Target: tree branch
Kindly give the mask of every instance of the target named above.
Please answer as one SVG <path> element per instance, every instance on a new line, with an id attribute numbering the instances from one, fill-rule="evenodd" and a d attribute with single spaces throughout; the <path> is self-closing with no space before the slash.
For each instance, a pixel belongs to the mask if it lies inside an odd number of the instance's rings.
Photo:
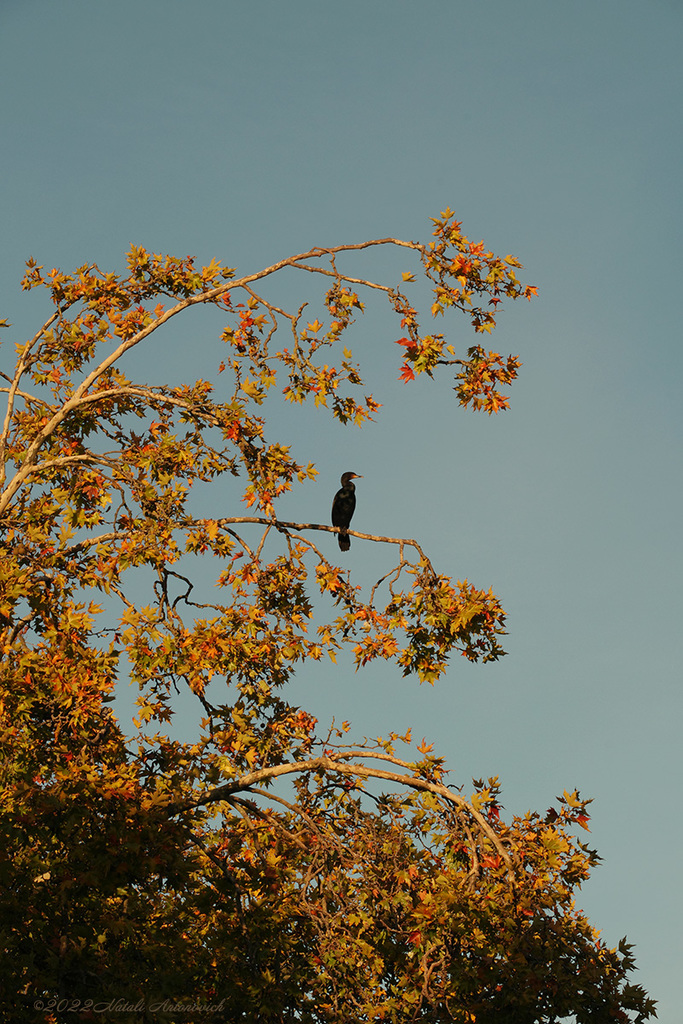
<path id="1" fill-rule="evenodd" d="M 220 526 L 237 523 L 252 523 L 275 527 L 279 529 L 315 530 L 339 534 L 342 528 L 321 524 L 292 522 L 268 519 L 264 517 L 227 517 L 215 520 Z M 345 528 L 344 532 L 356 538 L 404 546 L 411 546 L 417 550 L 422 560 L 433 570 L 430 559 L 425 555 L 421 547 L 414 539 L 404 538 L 395 538 L 379 535 L 373 535 Z"/>
<path id="2" fill-rule="evenodd" d="M 9 434 L 12 416 L 14 409 L 14 399 L 17 392 L 22 375 L 29 364 L 29 353 L 31 349 L 60 315 L 61 309 L 52 314 L 30 341 L 27 342 L 20 356 L 13 379 L 10 386 L 3 428 L 0 437 L 0 488 L 4 485 L 6 477 L 5 458 L 6 447 Z M 4 504 L 0 508 L 0 514 L 4 509 Z"/>
<path id="3" fill-rule="evenodd" d="M 231 290 L 268 277 L 286 267 L 294 267 L 303 260 L 346 252 L 357 251 L 380 245 L 393 245 L 424 252 L 424 245 L 388 237 L 365 242 L 326 248 L 317 247 L 280 261 L 254 274 L 231 280 L 199 294 L 181 301 L 134 335 L 124 341 L 84 379 L 71 397 L 51 418 L 26 451 L 22 468 L 12 479 L 0 497 L 0 516 L 4 511 L 12 498 L 29 474 L 29 467 L 35 464 L 36 455 L 45 441 L 72 411 L 78 408 L 91 385 L 128 351 L 145 339 L 174 316 L 193 305 L 213 302 Z M 5 481 L 4 454 L 10 427 L 15 392 L 20 378 L 28 364 L 27 354 L 31 346 L 37 341 L 60 314 L 61 310 L 53 315 L 26 346 L 20 359 L 10 392 L 3 431 L 0 437 L 0 487 Z M 373 282 L 361 282 L 376 288 Z"/>
<path id="4" fill-rule="evenodd" d="M 510 879 L 514 876 L 513 860 L 504 845 L 482 815 L 464 798 L 441 784 L 433 783 L 421 778 L 369 767 L 365 765 L 340 763 L 347 757 L 369 757 L 388 761 L 402 767 L 414 767 L 389 755 L 356 750 L 351 752 L 335 753 L 334 757 L 322 756 L 303 761 L 276 765 L 249 773 L 234 781 L 215 788 L 197 799 L 168 805 L 167 809 L 170 815 L 175 815 L 191 809 L 226 800 L 237 793 L 250 790 L 254 785 L 285 775 L 319 771 L 345 774 L 360 778 L 372 778 L 381 779 L 414 789 L 432 793 L 469 815 L 477 824 L 480 830 L 494 846 L 506 865 Z"/>

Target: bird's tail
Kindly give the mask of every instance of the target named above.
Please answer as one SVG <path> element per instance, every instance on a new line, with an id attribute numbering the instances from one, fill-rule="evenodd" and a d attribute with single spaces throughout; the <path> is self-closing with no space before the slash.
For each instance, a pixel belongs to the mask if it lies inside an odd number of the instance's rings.
<path id="1" fill-rule="evenodd" d="M 338 541 L 341 552 L 347 552 L 350 548 L 351 544 L 349 536 L 344 532 L 340 532 L 338 535 Z"/>

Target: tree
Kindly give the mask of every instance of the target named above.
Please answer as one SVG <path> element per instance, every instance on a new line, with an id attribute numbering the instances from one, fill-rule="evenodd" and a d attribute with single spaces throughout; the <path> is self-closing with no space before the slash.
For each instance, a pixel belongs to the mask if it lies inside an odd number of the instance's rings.
<path id="1" fill-rule="evenodd" d="M 361 249 L 400 250 L 417 261 L 433 292 L 432 317 L 459 310 L 479 335 L 492 331 L 499 302 L 535 294 L 515 276 L 520 263 L 469 241 L 449 210 L 435 221 L 434 241 L 426 245 L 390 238 L 300 253 L 251 275 L 131 248 L 123 276 L 85 264 L 69 275 L 28 261 L 24 289 L 47 288 L 55 311 L 18 353 L 14 372 L 4 375 L 7 409 L 0 437 L 0 576 L 3 893 L 0 942 L 4 989 L 18 999 L 14 1020 L 55 1021 L 74 1009 L 85 1019 L 148 1020 L 181 1019 L 266 1022 L 445 1021 L 643 1021 L 654 1014 L 654 1003 L 626 978 L 634 963 L 629 945 L 608 948 L 571 900 L 598 857 L 574 832 L 588 825 L 588 801 L 568 791 L 550 811 L 502 820 L 497 779 L 475 781 L 471 797 L 447 783 L 445 763 L 426 742 L 413 749 L 410 734 L 353 744 L 348 723 L 319 730 L 313 716 L 287 701 L 287 684 L 300 663 L 331 658 L 350 645 L 358 668 L 384 658 L 421 681 L 436 682 L 453 652 L 483 663 L 503 656 L 504 613 L 495 595 L 439 573 L 415 539 L 350 534 L 385 547 L 388 571 L 366 595 L 314 540 L 332 526 L 279 520 L 277 498 L 317 474 L 266 433 L 265 411 L 273 394 L 297 404 L 311 400 L 341 423 L 363 425 L 380 407 L 363 389 L 361 371 L 343 341 L 368 296 L 383 295 L 401 323 L 402 380 L 451 366 L 460 405 L 492 413 L 504 408 L 520 363 L 476 344 L 459 356 L 441 333 L 425 334 L 406 290 L 342 270 Z M 223 319 L 220 401 L 209 380 L 178 387 L 134 383 L 122 370 L 124 354 L 197 305 L 216 307 Z M 271 280 L 287 268 L 327 286 L 318 320 L 282 308 L 267 296 Z M 240 479 L 247 514 L 208 518 L 197 513 L 191 489 L 227 474 Z M 118 680 L 129 676 L 139 689 L 136 735 L 127 735 L 110 708 Z M 174 737 L 172 726 L 180 690 L 191 693 L 201 711 L 201 726 L 190 742 Z M 334 607 L 329 620 L 314 624 L 314 592 Z M 207 562 L 219 589 L 199 593 Z"/>

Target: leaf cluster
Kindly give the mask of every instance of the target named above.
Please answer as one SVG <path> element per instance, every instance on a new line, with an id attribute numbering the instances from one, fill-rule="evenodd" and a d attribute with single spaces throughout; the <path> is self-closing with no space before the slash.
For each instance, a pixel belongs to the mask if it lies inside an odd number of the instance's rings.
<path id="1" fill-rule="evenodd" d="M 369 592 L 363 592 L 315 539 L 336 527 L 278 518 L 278 499 L 318 474 L 267 432 L 270 401 L 310 402 L 342 424 L 362 425 L 379 410 L 345 341 L 368 301 L 384 296 L 404 331 L 403 379 L 455 363 L 459 403 L 492 413 L 508 405 L 497 387 L 513 382 L 520 362 L 474 346 L 457 359 L 442 335 L 422 333 L 417 312 L 401 287 L 349 274 L 341 265 L 362 249 L 402 248 L 412 253 L 433 290 L 432 316 L 464 312 L 477 333 L 491 332 L 499 302 L 535 294 L 514 276 L 519 263 L 469 242 L 447 210 L 428 245 L 391 238 L 300 253 L 251 275 L 131 248 L 123 275 L 84 265 L 69 275 L 28 261 L 24 289 L 47 288 L 55 311 L 30 340 L 16 345 L 16 364 L 4 377 L 6 408 L 0 432 L 0 828 L 4 850 L 0 920 L 3 986 L 19 999 L 16 1020 L 57 1020 L 57 1013 L 30 1010 L 69 998 L 98 1003 L 123 996 L 131 1006 L 157 998 L 221 1004 L 223 1019 L 233 1021 L 552 1021 L 573 1013 L 578 1022 L 647 1020 L 653 1003 L 626 979 L 634 964 L 629 947 L 607 948 L 573 901 L 598 856 L 574 835 L 588 823 L 587 801 L 569 792 L 548 813 L 503 821 L 497 779 L 477 782 L 469 798 L 447 781 L 447 768 L 426 742 L 402 759 L 396 747 L 411 745 L 410 735 L 348 743 L 349 724 L 320 731 L 313 715 L 288 701 L 288 682 L 301 664 L 335 660 L 348 648 L 358 670 L 380 658 L 431 684 L 444 674 L 453 654 L 484 663 L 501 657 L 506 616 L 495 594 L 437 572 L 417 540 L 348 532 L 383 549 L 387 569 Z M 180 384 L 135 382 L 125 371 L 127 353 L 195 305 L 213 305 L 226 323 L 217 342 L 215 378 Z M 285 311 L 268 296 L 268 281 L 285 269 L 325 280 L 326 294 L 314 318 L 307 306 Z M 235 498 L 230 516 L 198 516 L 192 490 L 224 479 Z M 117 687 L 128 680 L 138 691 L 136 721 L 129 729 L 111 711 Z M 196 709 L 196 721 L 177 729 L 181 693 Z M 110 1014 L 112 1019 L 150 1020 L 145 1008 Z M 216 586 L 201 584 L 209 565 Z"/>

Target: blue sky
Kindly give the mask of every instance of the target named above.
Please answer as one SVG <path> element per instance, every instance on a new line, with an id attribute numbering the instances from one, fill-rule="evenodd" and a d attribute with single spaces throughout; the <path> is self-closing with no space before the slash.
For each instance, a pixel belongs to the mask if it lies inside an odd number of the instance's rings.
<path id="1" fill-rule="evenodd" d="M 369 736 L 411 726 L 448 757 L 454 783 L 498 773 L 508 812 L 546 808 L 565 787 L 593 796 L 592 839 L 605 860 L 578 900 L 611 944 L 625 934 L 636 944 L 640 981 L 660 1003 L 660 1022 L 680 1021 L 681 907 L 680 727 L 681 719 L 681 333 L 679 322 L 683 4 L 678 0 L 576 0 L 571 5 L 535 0 L 372 2 L 181 0 L 5 1 L 0 8 L 2 220 L 0 314 L 16 326 L 4 335 L 4 357 L 42 322 L 43 300 L 18 285 L 26 257 L 67 270 L 88 261 L 119 270 L 130 243 L 207 262 L 214 256 L 246 273 L 303 249 L 386 236 L 429 240 L 430 218 L 450 204 L 470 237 L 521 259 L 540 297 L 503 313 L 491 345 L 524 361 L 510 411 L 490 420 L 459 409 L 448 380 L 399 385 L 395 325 L 381 307 L 370 307 L 351 342 L 383 407 L 376 423 L 360 433 L 298 412 L 273 422 L 301 460 L 317 462 L 319 479 L 283 503 L 282 516 L 325 520 L 342 470 L 360 472 L 357 529 L 419 538 L 440 570 L 496 591 L 509 614 L 508 658 L 490 667 L 456 663 L 435 688 L 421 687 L 387 666 L 356 675 L 350 669 L 306 671 L 295 685 L 295 698 L 326 722 L 334 714 Z M 143 379 L 185 378 L 201 359 L 209 323 L 198 318 L 138 358 Z M 354 541 L 348 564 L 360 579 L 377 579 L 383 555 Z M 208 499 L 215 515 L 236 514 L 228 483 Z M 473 343 L 466 322 L 445 325 L 456 347 Z M 407 261 L 387 262 L 391 284 Z"/>

